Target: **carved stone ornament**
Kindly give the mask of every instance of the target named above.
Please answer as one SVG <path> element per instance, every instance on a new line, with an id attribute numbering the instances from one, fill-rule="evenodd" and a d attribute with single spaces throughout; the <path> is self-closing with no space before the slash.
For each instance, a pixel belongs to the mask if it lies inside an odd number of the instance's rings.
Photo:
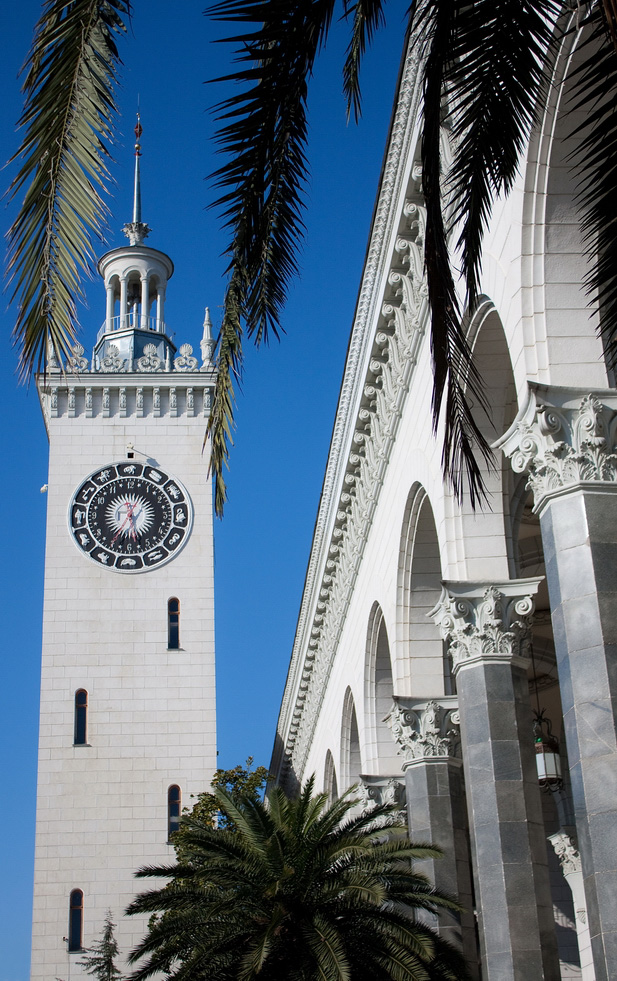
<path id="1" fill-rule="evenodd" d="M 140 372 L 158 372 L 163 370 L 162 366 L 164 361 L 157 355 L 157 347 L 153 344 L 145 344 L 143 351 L 143 355 L 136 361 L 136 370 Z"/>
<path id="2" fill-rule="evenodd" d="M 404 769 L 417 760 L 432 758 L 460 757 L 460 719 L 456 702 L 444 705 L 434 699 L 423 703 L 413 703 L 408 700 L 396 700 L 385 721 L 391 729 L 397 748 L 398 754 L 402 756 Z"/>
<path id="3" fill-rule="evenodd" d="M 88 359 L 84 357 L 84 349 L 82 345 L 77 342 L 72 348 L 72 354 L 68 359 L 67 364 L 67 368 L 72 371 L 78 373 L 88 371 Z"/>
<path id="4" fill-rule="evenodd" d="M 547 837 L 551 843 L 558 859 L 564 876 L 574 873 L 580 873 L 582 869 L 581 861 L 577 843 L 574 836 L 561 829 L 560 831 Z"/>
<path id="5" fill-rule="evenodd" d="M 119 372 L 125 372 L 126 360 L 121 358 L 119 350 L 115 344 L 108 344 L 106 351 L 106 355 L 100 360 L 99 370 L 104 373 Z"/>
<path id="6" fill-rule="evenodd" d="M 378 806 L 385 805 L 394 806 L 401 810 L 405 808 L 405 785 L 400 779 L 383 777 L 374 778 L 370 777 L 362 777 L 357 789 L 357 796 L 361 802 L 363 811 L 369 811 Z"/>
<path id="7" fill-rule="evenodd" d="M 176 371 L 193 371 L 198 370 L 199 366 L 198 360 L 193 355 L 193 347 L 189 344 L 184 344 L 180 346 L 180 356 L 174 359 L 174 367 Z"/>
<path id="8" fill-rule="evenodd" d="M 617 398 L 605 392 L 600 396 L 569 390 L 530 386 L 528 401 L 506 434 L 494 444 L 510 457 L 514 472 L 529 472 L 528 486 L 533 490 L 536 511 L 546 496 L 581 483 L 617 482 Z"/>
<path id="9" fill-rule="evenodd" d="M 534 609 L 534 597 L 542 578 L 535 578 L 496 584 L 444 583 L 439 603 L 430 614 L 439 627 L 443 638 L 448 642 L 454 671 L 467 661 L 489 658 L 509 660 L 513 658 L 526 659 L 530 654 L 532 614 Z"/>

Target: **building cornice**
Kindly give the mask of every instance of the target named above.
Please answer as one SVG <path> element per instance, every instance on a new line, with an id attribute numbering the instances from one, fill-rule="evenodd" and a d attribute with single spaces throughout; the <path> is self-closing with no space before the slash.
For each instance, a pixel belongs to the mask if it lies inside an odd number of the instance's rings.
<path id="1" fill-rule="evenodd" d="M 420 95 L 420 53 L 410 47 L 405 61 L 344 374 L 288 677 L 279 716 L 278 733 L 271 766 L 273 778 L 284 784 L 303 775 L 321 705 L 361 561 L 428 318 L 423 249 L 425 214 L 420 188 L 421 171 L 413 163 Z"/>

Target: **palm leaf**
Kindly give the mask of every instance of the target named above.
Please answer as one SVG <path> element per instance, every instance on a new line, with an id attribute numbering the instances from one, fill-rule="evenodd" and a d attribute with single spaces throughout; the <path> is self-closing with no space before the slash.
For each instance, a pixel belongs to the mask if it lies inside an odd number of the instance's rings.
<path id="1" fill-rule="evenodd" d="M 233 425 L 233 382 L 239 380 L 242 362 L 242 321 L 246 323 L 247 334 L 258 344 L 281 332 L 281 315 L 289 284 L 297 272 L 297 256 L 302 233 L 302 191 L 307 175 L 305 152 L 307 133 L 306 109 L 307 87 L 317 53 L 329 30 L 335 0 L 319 0 L 308 5 L 301 0 L 222 0 L 207 11 L 215 19 L 251 25 L 254 29 L 229 40 L 238 44 L 236 59 L 240 67 L 231 79 L 241 85 L 241 90 L 215 107 L 220 124 L 216 142 L 229 159 L 213 174 L 215 184 L 222 192 L 214 206 L 219 207 L 232 238 L 228 248 L 230 284 L 226 294 L 214 406 L 209 425 L 212 441 L 211 465 L 216 485 L 215 505 L 218 516 L 222 515 L 226 494 L 223 470 L 227 463 Z"/>
<path id="2" fill-rule="evenodd" d="M 130 13 L 130 0 L 47 0 L 35 31 L 33 44 L 25 67 L 25 106 L 18 125 L 26 131 L 16 157 L 22 164 L 8 191 L 12 197 L 25 187 L 24 201 L 8 235 L 8 268 L 12 297 L 19 303 L 14 337 L 20 348 L 19 367 L 21 378 L 44 367 L 51 351 L 58 357 L 69 354 L 78 328 L 75 300 L 83 297 L 82 274 L 91 270 L 93 255 L 92 237 L 101 237 L 107 210 L 100 194 L 109 176 L 106 161 L 115 111 L 114 86 L 120 61 L 114 37 L 124 32 Z"/>
<path id="3" fill-rule="evenodd" d="M 347 102 L 347 111 L 348 119 L 352 111 L 356 122 L 361 114 L 361 96 L 359 80 L 360 67 L 367 45 L 371 43 L 375 32 L 381 27 L 385 25 L 385 18 L 383 12 L 383 0 L 358 0 L 354 5 L 345 4 L 345 15 L 353 17 L 352 32 L 346 55 L 343 71 L 343 89 Z"/>

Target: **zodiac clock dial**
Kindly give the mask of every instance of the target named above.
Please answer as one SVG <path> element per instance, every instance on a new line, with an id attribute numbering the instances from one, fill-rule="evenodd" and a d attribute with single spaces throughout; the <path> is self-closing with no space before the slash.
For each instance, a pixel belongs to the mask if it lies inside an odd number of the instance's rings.
<path id="1" fill-rule="evenodd" d="M 68 517 L 71 534 L 77 547 L 97 564 L 124 573 L 142 572 L 159 566 L 170 560 L 186 543 L 191 530 L 193 514 L 190 498 L 181 483 L 158 468 L 128 461 L 106 466 L 92 473 L 77 489 L 71 500 Z"/>

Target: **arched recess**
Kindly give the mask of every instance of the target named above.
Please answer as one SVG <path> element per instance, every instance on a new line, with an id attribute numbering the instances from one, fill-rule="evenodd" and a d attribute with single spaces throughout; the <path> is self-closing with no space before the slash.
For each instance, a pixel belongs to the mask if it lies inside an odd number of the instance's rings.
<path id="1" fill-rule="evenodd" d="M 397 695 L 432 698 L 455 692 L 450 663 L 438 628 L 428 615 L 440 599 L 442 587 L 442 575 L 439 545 L 432 506 L 425 490 L 420 484 L 415 484 L 408 495 L 403 524 L 399 557 L 398 590 L 398 635 L 401 642 L 397 645 L 396 680 Z"/>
<path id="2" fill-rule="evenodd" d="M 351 688 L 347 687 L 344 697 L 341 730 L 341 789 L 345 790 L 355 784 L 359 783 L 362 767 L 359 733 L 355 704 Z"/>
<path id="3" fill-rule="evenodd" d="M 383 720 L 390 711 L 393 703 L 393 678 L 389 642 L 382 610 L 378 603 L 374 603 L 370 614 L 367 635 L 365 659 L 365 739 L 367 772 L 376 775 L 390 775 L 400 772 L 400 762 L 397 757 L 395 744 L 388 726 Z"/>
<path id="4" fill-rule="evenodd" d="M 324 768 L 324 782 L 323 784 L 324 790 L 328 795 L 331 804 L 338 799 L 338 785 L 335 766 L 332 752 L 328 749 L 326 756 Z"/>
<path id="5" fill-rule="evenodd" d="M 532 312 L 526 324 L 528 375 L 543 384 L 601 387 L 614 383 L 614 377 L 608 377 L 601 341 L 597 333 L 598 319 L 584 287 L 584 280 L 591 267 L 591 260 L 586 257 L 577 201 L 577 187 L 574 174 L 578 148 L 587 135 L 585 129 L 590 113 L 586 107 L 576 109 L 575 87 L 580 77 L 580 64 L 590 53 L 587 29 L 577 31 L 578 10 L 571 14 L 571 30 L 565 30 L 546 99 L 544 115 L 530 142 L 525 180 L 522 253 L 526 260 L 523 266 L 523 285 L 533 288 Z M 608 89 L 606 98 L 612 98 Z"/>
<path id="6" fill-rule="evenodd" d="M 499 580 L 509 577 L 512 563 L 512 546 L 508 508 L 508 497 L 504 490 L 508 483 L 506 476 L 510 471 L 510 464 L 498 450 L 493 468 L 477 452 L 476 456 L 487 493 L 487 502 L 481 502 L 473 510 L 468 494 L 462 499 L 460 531 L 464 551 L 467 577 L 472 580 Z M 471 399 L 474 420 L 489 446 L 508 429 L 516 417 L 518 410 L 517 392 L 509 348 L 501 319 L 492 301 L 487 296 L 482 296 L 471 319 L 467 335 L 472 354 L 472 361 L 479 377 L 486 397 L 486 408 Z"/>

